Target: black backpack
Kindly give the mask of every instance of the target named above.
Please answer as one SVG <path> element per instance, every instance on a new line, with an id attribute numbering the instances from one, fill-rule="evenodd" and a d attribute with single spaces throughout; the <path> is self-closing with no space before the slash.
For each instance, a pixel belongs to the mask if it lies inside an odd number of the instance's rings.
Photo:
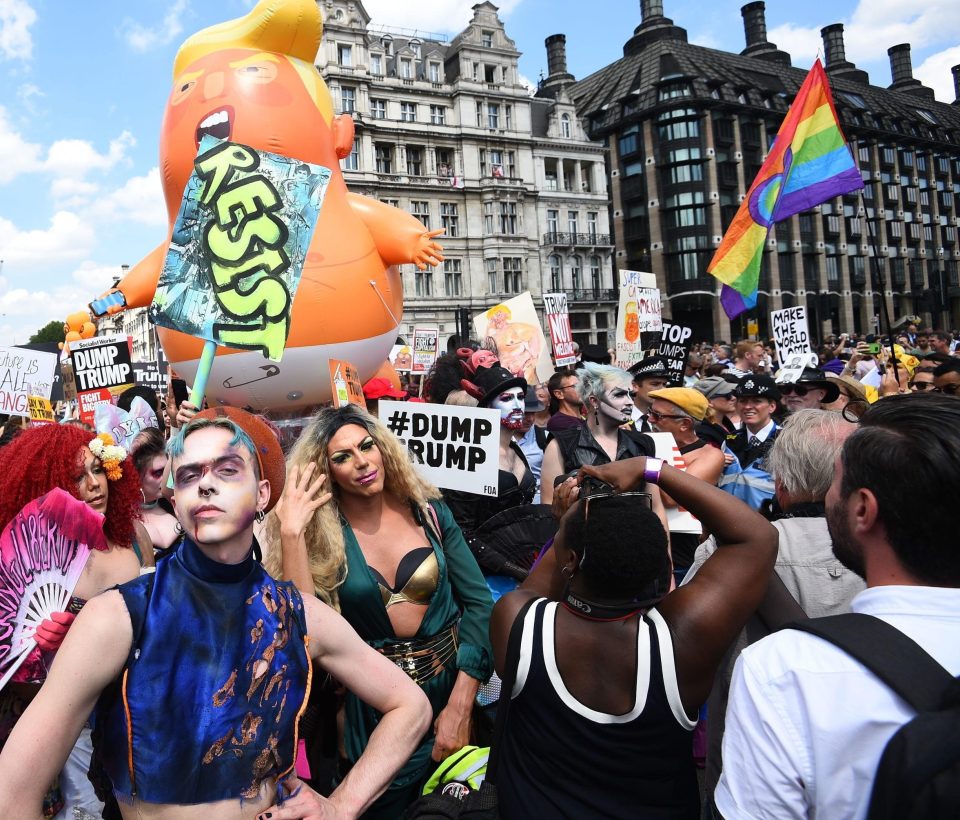
<path id="1" fill-rule="evenodd" d="M 866 614 L 850 613 L 792 623 L 788 627 L 816 635 L 832 643 L 860 662 L 919 713 L 895 732 L 886 745 L 875 773 L 867 820 L 954 820 L 960 816 L 960 678 L 955 678 L 915 642 L 885 621 Z"/>

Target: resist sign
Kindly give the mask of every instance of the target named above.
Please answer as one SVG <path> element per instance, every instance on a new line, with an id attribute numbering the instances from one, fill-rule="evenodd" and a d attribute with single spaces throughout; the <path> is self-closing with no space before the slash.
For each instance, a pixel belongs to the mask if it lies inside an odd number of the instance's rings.
<path id="1" fill-rule="evenodd" d="M 560 293 L 547 293 L 543 296 L 546 315 L 550 332 L 556 366 L 560 367 L 577 362 L 574 350 L 571 327 L 569 319 L 566 293 Z"/>
<path id="2" fill-rule="evenodd" d="M 778 360 L 781 367 L 785 367 L 788 361 L 797 356 L 805 356 L 813 351 L 810 339 L 805 306 L 798 306 L 770 312 L 773 337 L 776 343 Z"/>
<path id="3" fill-rule="evenodd" d="M 498 495 L 499 447 L 500 413 L 494 409 L 385 401 L 380 401 L 378 408 L 379 418 L 406 447 L 413 462 L 427 480 L 442 488 L 492 496 Z"/>

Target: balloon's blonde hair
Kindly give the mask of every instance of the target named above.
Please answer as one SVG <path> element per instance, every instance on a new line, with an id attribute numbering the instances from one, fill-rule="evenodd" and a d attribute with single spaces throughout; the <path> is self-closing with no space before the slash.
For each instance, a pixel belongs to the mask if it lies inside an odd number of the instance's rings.
<path id="1" fill-rule="evenodd" d="M 181 46 L 174 61 L 174 80 L 199 59 L 217 51 L 236 48 L 262 51 L 286 56 L 297 73 L 326 122 L 330 123 L 333 117 L 333 104 L 328 88 L 314 65 L 322 37 L 323 27 L 322 17 L 316 0 L 262 0 L 245 16 L 214 25 L 193 34 Z"/>

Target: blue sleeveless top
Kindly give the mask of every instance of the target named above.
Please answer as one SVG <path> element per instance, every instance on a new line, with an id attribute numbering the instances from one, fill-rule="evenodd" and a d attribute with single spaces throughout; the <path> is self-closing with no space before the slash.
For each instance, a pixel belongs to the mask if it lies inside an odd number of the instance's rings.
<path id="1" fill-rule="evenodd" d="M 208 558 L 186 537 L 173 553 L 158 563 L 156 571 L 118 587 L 131 617 L 134 636 L 130 655 L 120 680 L 102 695 L 96 714 L 99 753 L 119 800 L 181 805 L 257 797 L 264 780 L 284 778 L 293 768 L 297 741 L 297 722 L 309 692 L 310 663 L 302 599 L 293 584 L 273 580 L 251 556 L 239 565 L 225 565 Z"/>

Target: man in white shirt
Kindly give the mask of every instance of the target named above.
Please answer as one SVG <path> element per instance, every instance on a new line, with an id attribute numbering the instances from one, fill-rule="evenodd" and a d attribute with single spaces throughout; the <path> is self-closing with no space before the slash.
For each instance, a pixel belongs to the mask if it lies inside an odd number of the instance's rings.
<path id="1" fill-rule="evenodd" d="M 960 403 L 936 394 L 893 395 L 875 404 L 861 419 L 859 429 L 845 443 L 826 502 L 827 520 L 836 558 L 865 579 L 868 588 L 853 600 L 852 611 L 872 615 L 890 624 L 916 642 L 953 676 L 960 674 L 960 557 L 955 538 L 955 489 L 960 483 Z M 807 633 L 792 630 L 776 633 L 745 650 L 736 664 L 730 692 L 723 746 L 724 770 L 715 794 L 716 807 L 724 818 L 827 818 L 841 820 L 866 818 L 877 764 L 890 737 L 917 713 L 859 662 L 829 642 Z"/>

